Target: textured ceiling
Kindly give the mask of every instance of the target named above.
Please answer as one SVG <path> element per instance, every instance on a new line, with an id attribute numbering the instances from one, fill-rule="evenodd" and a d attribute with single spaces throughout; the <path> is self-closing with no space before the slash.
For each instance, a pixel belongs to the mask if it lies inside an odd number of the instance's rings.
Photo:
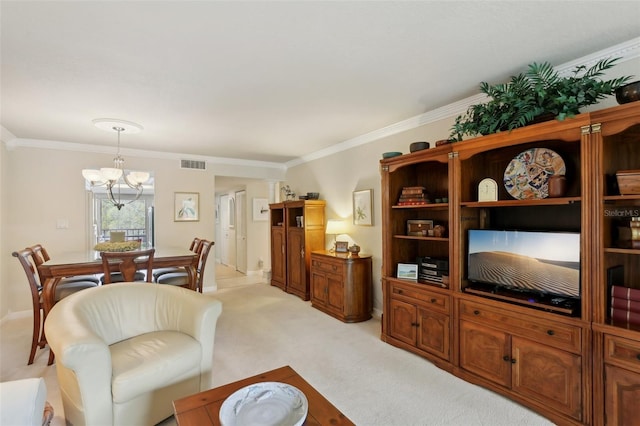
<path id="1" fill-rule="evenodd" d="M 527 63 L 545 61 L 559 65 L 639 36 L 640 1 L 437 1 L 321 2 L 123 1 L 4 1 L 0 2 L 1 36 L 1 125 L 18 138 L 114 146 L 115 137 L 92 126 L 93 118 L 117 118 L 140 123 L 145 129 L 140 134 L 123 136 L 122 146 L 126 148 L 284 163 L 478 93 L 479 81 L 500 82 L 525 69 Z"/>

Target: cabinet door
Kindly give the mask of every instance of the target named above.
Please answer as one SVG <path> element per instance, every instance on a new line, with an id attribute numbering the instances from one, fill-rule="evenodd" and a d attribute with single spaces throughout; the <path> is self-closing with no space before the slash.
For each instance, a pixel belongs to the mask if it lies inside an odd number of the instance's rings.
<path id="1" fill-rule="evenodd" d="M 327 301 L 327 307 L 339 313 L 343 313 L 344 307 L 344 285 L 342 280 L 342 276 L 328 273 L 326 276 L 327 294 L 328 294 Z"/>
<path id="2" fill-rule="evenodd" d="M 285 249 L 284 228 L 272 228 L 271 238 L 272 272 L 272 284 L 284 289 L 286 281 L 286 262 Z"/>
<path id="3" fill-rule="evenodd" d="M 287 290 L 295 292 L 297 294 L 306 294 L 306 272 L 304 246 L 304 234 L 301 229 L 290 229 L 288 235 L 288 246 L 287 255 L 288 259 L 287 266 L 287 273 L 288 277 L 287 284 Z"/>
<path id="4" fill-rule="evenodd" d="M 606 425 L 611 425 L 640 426 L 640 416 L 639 412 L 640 394 L 640 374 L 613 366 L 605 365 L 605 419 Z"/>
<path id="5" fill-rule="evenodd" d="M 525 339 L 512 337 L 512 389 L 519 394 L 541 402 L 546 406 L 579 420 L 582 418 L 582 391 L 581 357 L 573 354 Z"/>
<path id="6" fill-rule="evenodd" d="M 418 316 L 419 328 L 417 338 L 417 347 L 421 349 L 434 354 L 446 360 L 449 360 L 449 338 L 450 334 L 449 316 L 424 309 L 418 307 Z"/>
<path id="7" fill-rule="evenodd" d="M 310 276 L 310 285 L 311 299 L 313 304 L 325 306 L 327 302 L 327 278 L 326 274 L 317 272 L 312 269 Z"/>
<path id="8" fill-rule="evenodd" d="M 417 336 L 416 307 L 411 304 L 393 299 L 390 300 L 390 327 L 389 334 L 398 340 L 411 345 L 415 345 Z"/>
<path id="9" fill-rule="evenodd" d="M 510 336 L 505 333 L 476 323 L 465 321 L 460 321 L 460 367 L 479 376 L 509 388 L 511 385 L 511 375 Z"/>

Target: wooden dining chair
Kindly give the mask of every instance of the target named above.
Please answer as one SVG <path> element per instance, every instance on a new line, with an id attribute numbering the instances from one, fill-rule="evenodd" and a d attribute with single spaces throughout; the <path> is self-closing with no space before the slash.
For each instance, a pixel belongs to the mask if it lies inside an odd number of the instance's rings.
<path id="1" fill-rule="evenodd" d="M 153 260 L 155 248 L 144 250 L 137 250 L 125 252 L 100 252 L 102 260 L 104 274 L 103 277 L 103 284 L 108 284 L 116 282 L 124 282 L 143 281 L 152 282 L 152 274 Z M 111 266 L 114 262 L 118 263 L 118 272 L 110 272 Z M 145 270 L 145 274 L 138 272 L 140 270 Z"/>
<path id="2" fill-rule="evenodd" d="M 157 281 L 160 276 L 168 273 L 185 272 L 185 269 L 182 267 L 167 267 L 163 268 L 153 269 L 153 281 L 157 282 Z M 189 250 L 198 253 L 200 249 L 201 239 L 196 237 L 194 238 L 189 247 Z"/>
<path id="3" fill-rule="evenodd" d="M 43 263 L 50 260 L 50 256 L 45 248 L 40 243 L 35 245 L 27 248 L 32 251 L 32 258 L 36 266 L 36 268 Z M 65 277 L 61 280 L 59 284 L 62 284 L 72 282 L 94 282 L 96 285 L 100 283 L 100 279 L 94 275 L 80 275 L 76 276 Z M 38 269 L 39 281 L 42 282 L 42 278 Z"/>
<path id="4" fill-rule="evenodd" d="M 33 325 L 31 349 L 28 360 L 28 365 L 33 363 L 37 347 L 44 348 L 46 343 L 43 326 L 45 318 L 43 313 L 42 290 L 43 288 L 37 273 L 37 265 L 34 260 L 37 256 L 29 247 L 19 251 L 15 251 L 11 254 L 18 259 L 25 272 L 32 298 L 33 316 Z M 54 303 L 73 293 L 89 288 L 97 286 L 97 283 L 88 281 L 68 281 L 66 282 L 61 282 L 56 286 Z M 48 366 L 53 363 L 53 353 L 51 352 L 49 356 Z"/>
<path id="5" fill-rule="evenodd" d="M 206 240 L 200 240 L 198 265 L 196 269 L 196 286 L 195 290 L 202 293 L 203 289 L 203 280 L 207 259 L 214 242 Z M 174 285 L 189 288 L 189 283 L 187 271 L 185 271 L 170 273 L 161 275 L 156 281 L 159 284 Z"/>

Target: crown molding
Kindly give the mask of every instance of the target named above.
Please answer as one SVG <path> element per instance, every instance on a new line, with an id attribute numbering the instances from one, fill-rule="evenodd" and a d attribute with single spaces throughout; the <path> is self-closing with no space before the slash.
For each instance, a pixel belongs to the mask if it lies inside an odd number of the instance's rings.
<path id="1" fill-rule="evenodd" d="M 274 169 L 280 171 L 286 170 L 286 165 L 282 163 L 269 162 L 231 158 L 207 156 L 155 151 L 121 148 L 120 151 L 123 156 L 178 161 L 182 159 L 205 161 L 207 163 L 213 165 L 221 165 L 242 166 L 258 168 Z M 113 146 L 92 145 L 48 140 L 32 139 L 23 139 L 15 138 L 6 143 L 8 151 L 19 147 L 70 151 L 109 154 L 116 153 Z"/>

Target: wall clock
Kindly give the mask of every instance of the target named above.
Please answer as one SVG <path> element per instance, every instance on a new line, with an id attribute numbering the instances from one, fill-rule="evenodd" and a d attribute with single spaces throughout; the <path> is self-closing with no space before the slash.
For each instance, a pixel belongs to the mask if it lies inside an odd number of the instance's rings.
<path id="1" fill-rule="evenodd" d="M 478 188 L 478 201 L 482 202 L 483 201 L 498 201 L 498 195 L 497 182 L 490 178 L 485 178 L 479 183 Z"/>

